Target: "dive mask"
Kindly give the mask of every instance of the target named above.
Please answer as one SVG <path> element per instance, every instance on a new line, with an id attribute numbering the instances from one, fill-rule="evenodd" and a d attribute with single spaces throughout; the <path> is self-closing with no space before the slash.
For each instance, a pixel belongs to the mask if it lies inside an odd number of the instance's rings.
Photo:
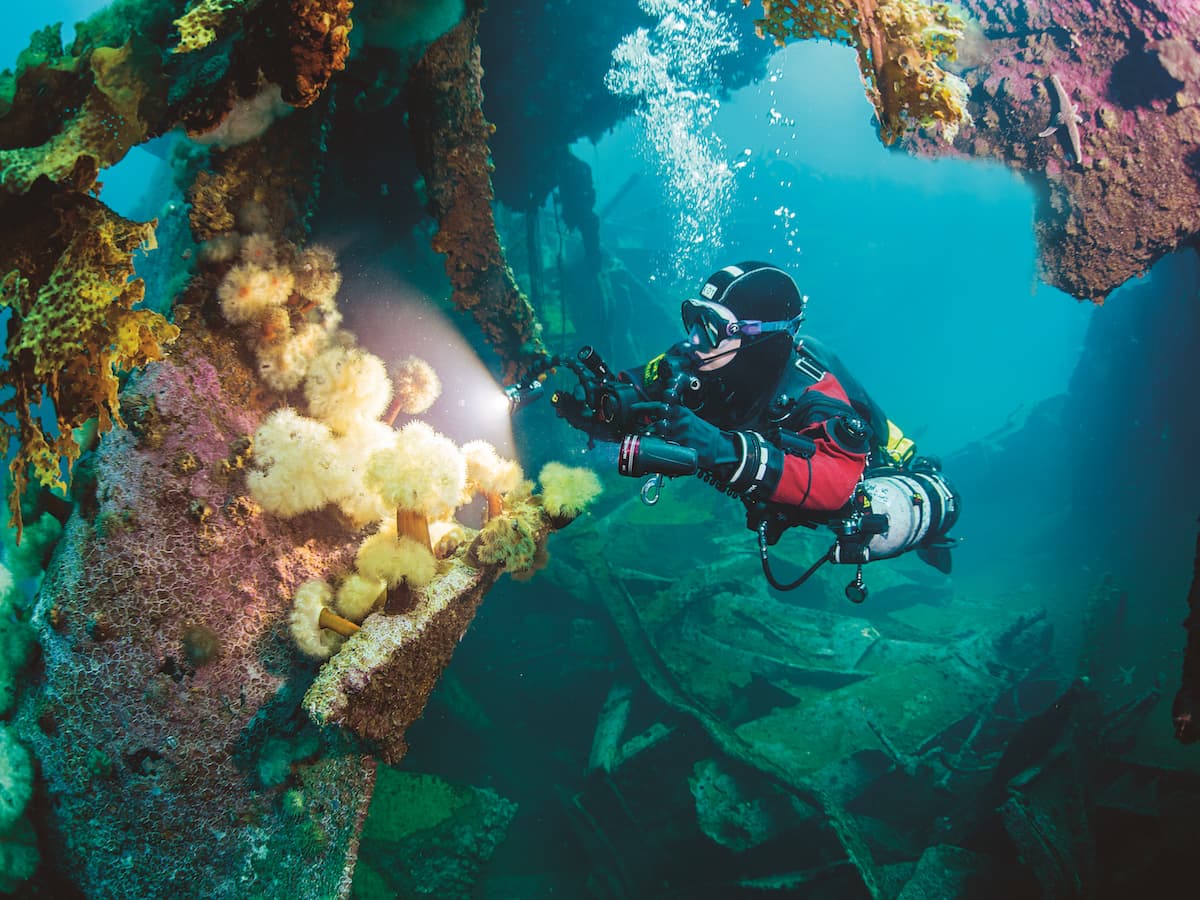
<path id="1" fill-rule="evenodd" d="M 724 340 L 737 334 L 738 324 L 736 316 L 727 308 L 720 304 L 696 299 L 688 299 L 683 302 L 681 309 L 681 316 L 690 344 L 702 351 L 713 350 Z"/>
<path id="2" fill-rule="evenodd" d="M 795 336 L 804 318 L 803 307 L 799 315 L 787 320 L 768 322 L 756 320 L 739 320 L 730 309 L 720 304 L 693 298 L 682 302 L 681 317 L 688 334 L 689 343 L 701 351 L 714 350 L 724 340 L 739 337 L 752 339 L 764 335 L 780 332 L 788 332 Z"/>

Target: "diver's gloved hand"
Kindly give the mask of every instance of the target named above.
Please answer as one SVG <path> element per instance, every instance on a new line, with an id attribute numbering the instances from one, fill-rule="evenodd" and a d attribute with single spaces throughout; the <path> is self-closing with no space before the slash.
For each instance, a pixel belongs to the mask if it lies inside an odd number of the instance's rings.
<path id="1" fill-rule="evenodd" d="M 551 402 L 558 416 L 566 420 L 572 427 L 580 428 L 593 418 L 593 411 L 579 398 L 568 392 L 555 392 L 551 397 Z"/>
<path id="2" fill-rule="evenodd" d="M 550 398 L 558 416 L 564 419 L 574 428 L 585 433 L 594 440 L 609 442 L 619 442 L 622 436 L 614 426 L 604 423 L 597 419 L 595 412 L 580 398 L 566 392 L 557 392 Z"/>
<path id="3" fill-rule="evenodd" d="M 736 440 L 732 434 L 723 431 L 703 419 L 692 410 L 680 404 L 671 404 L 666 408 L 664 417 L 656 422 L 655 432 L 666 439 L 697 451 L 697 461 L 701 469 L 716 471 L 725 466 L 732 466 L 740 460 Z"/>

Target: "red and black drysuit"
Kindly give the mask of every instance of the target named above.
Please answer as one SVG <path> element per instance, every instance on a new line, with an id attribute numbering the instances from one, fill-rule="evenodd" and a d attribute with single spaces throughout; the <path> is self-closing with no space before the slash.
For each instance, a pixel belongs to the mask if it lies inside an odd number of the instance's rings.
<path id="1" fill-rule="evenodd" d="M 846 506 L 862 476 L 878 434 L 886 434 L 886 418 L 833 355 L 809 338 L 792 350 L 774 384 L 755 384 L 754 371 L 746 368 L 723 381 L 721 369 L 701 374 L 701 389 L 680 399 L 702 419 L 719 429 L 722 440 L 710 454 L 714 463 L 704 467 L 715 481 L 750 504 L 767 504 L 795 524 L 805 521 L 820 521 Z M 642 379 L 645 391 L 652 400 L 661 394 L 662 379 Z M 659 433 L 673 435 L 669 427 Z"/>

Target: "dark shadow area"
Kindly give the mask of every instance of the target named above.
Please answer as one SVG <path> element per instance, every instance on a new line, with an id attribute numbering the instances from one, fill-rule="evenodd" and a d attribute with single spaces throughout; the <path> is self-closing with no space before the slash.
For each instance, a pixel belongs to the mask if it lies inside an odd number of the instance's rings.
<path id="1" fill-rule="evenodd" d="M 1165 69 L 1155 53 L 1143 45 L 1130 44 L 1126 55 L 1113 65 L 1110 87 L 1110 99 L 1128 109 L 1147 106 L 1156 101 L 1169 100 L 1184 86 Z"/>

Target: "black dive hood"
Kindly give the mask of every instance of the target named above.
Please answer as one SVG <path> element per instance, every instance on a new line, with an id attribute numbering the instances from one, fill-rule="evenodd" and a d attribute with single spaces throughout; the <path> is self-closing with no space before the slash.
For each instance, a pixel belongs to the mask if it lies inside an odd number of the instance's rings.
<path id="1" fill-rule="evenodd" d="M 698 307 L 716 307 L 728 310 L 724 333 L 719 333 L 719 323 L 710 341 L 739 336 L 743 342 L 728 363 L 710 372 L 700 372 L 704 413 L 710 421 L 722 428 L 737 428 L 748 424 L 760 413 L 773 395 L 773 389 L 786 370 L 803 316 L 806 301 L 789 275 L 777 267 L 766 263 L 750 261 L 728 266 L 711 274 L 699 292 L 699 297 L 685 302 L 682 310 L 685 328 L 694 331 Z"/>

